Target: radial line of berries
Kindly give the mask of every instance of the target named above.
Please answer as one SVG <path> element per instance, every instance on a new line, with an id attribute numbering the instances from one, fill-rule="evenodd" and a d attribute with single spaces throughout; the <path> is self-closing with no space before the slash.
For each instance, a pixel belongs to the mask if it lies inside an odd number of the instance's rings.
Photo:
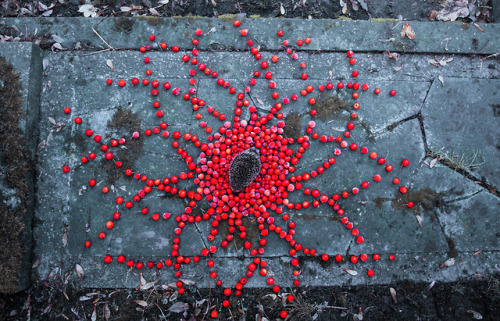
<path id="1" fill-rule="evenodd" d="M 206 107 L 206 112 L 223 123 L 215 134 L 199 112 L 207 103 L 196 96 L 196 89 L 192 87 L 182 95 L 184 101 L 190 103 L 197 119 L 208 134 L 207 143 L 203 143 L 196 135 L 176 131 L 169 135 L 167 122 L 161 122 L 158 127 L 144 130 L 146 137 L 155 134 L 173 138 L 172 146 L 185 161 L 189 171 L 168 177 L 152 179 L 129 168 L 124 173 L 146 184 L 129 202 L 120 196 L 115 198 L 116 203 L 130 209 L 155 188 L 190 200 L 183 213 L 175 216 L 178 226 L 174 231 L 171 258 L 155 263 L 151 261 L 147 262 L 148 268 L 171 266 L 176 270 L 178 292 L 182 294 L 185 290 L 180 269 L 182 265 L 200 261 L 200 256 L 185 257 L 180 254 L 180 236 L 187 223 L 210 221 L 212 228 L 207 238 L 211 243 L 219 232 L 217 228 L 222 221 L 228 221 L 229 233 L 221 243 L 221 247 L 227 247 L 236 236 L 244 240 L 244 247 L 253 259 L 247 268 L 246 274 L 232 287 L 226 287 L 223 293 L 229 297 L 233 292 L 239 295 L 247 280 L 257 272 L 263 276 L 267 276 L 267 263 L 263 258 L 269 232 L 274 232 L 290 244 L 290 263 L 293 267 L 294 286 L 299 286 L 299 254 L 314 256 L 319 255 L 315 248 L 306 248 L 295 239 L 296 224 L 285 211 L 319 206 L 326 203 L 336 214 L 342 217 L 341 221 L 356 239 L 356 243 L 363 243 L 364 239 L 340 206 L 339 201 L 360 192 L 359 186 L 330 196 L 316 189 L 303 186 L 335 163 L 335 158 L 348 148 L 366 154 L 380 165 L 386 165 L 386 160 L 374 152 L 368 153 L 367 147 L 360 148 L 356 143 L 346 142 L 355 126 L 353 122 L 348 122 L 343 137 L 326 136 L 314 131 L 315 121 L 310 121 L 306 130 L 306 135 L 295 138 L 283 138 L 285 124 L 281 110 L 283 106 L 299 100 L 299 95 L 293 94 L 278 101 L 265 116 L 259 116 L 257 108 L 246 98 L 263 71 L 269 88 L 275 90 L 276 86 L 269 62 L 264 60 L 259 63 L 262 71 L 256 70 L 242 92 L 236 93 L 237 89 L 203 63 L 197 60 L 199 39 L 193 39 L 192 58 L 187 54 L 182 55 L 182 61 L 197 67 L 200 72 L 213 78 L 218 85 L 228 89 L 230 95 L 236 94 L 233 122 L 226 121 L 226 116 L 211 106 Z M 234 157 L 253 146 L 260 151 L 261 173 L 243 192 L 233 193 L 229 185 L 228 170 Z M 324 143 L 337 143 L 339 148 L 333 148 L 333 155 L 314 171 L 294 175 L 295 168 L 314 139 Z M 102 142 L 102 137 L 87 129 L 84 133 L 100 144 L 105 160 L 114 161 L 118 169 L 124 165 L 110 150 L 126 143 L 124 138 L 110 140 L 109 145 Z M 246 239 L 246 227 L 242 224 L 245 219 L 257 222 L 261 240 L 255 245 Z M 359 96 L 358 89 L 369 90 L 367 84 L 337 82 L 336 88 L 340 90 L 346 87 L 354 90 L 352 96 L 356 101 Z M 200 150 L 199 163 L 181 147 L 181 138 L 187 143 L 191 143 Z M 368 259 L 368 254 L 351 255 L 348 259 L 337 253 L 334 258 L 337 263 L 348 260 L 354 264 Z M 288 200 L 288 194 L 298 189 L 313 200 L 294 203 Z M 209 209 L 202 215 L 192 215 L 194 206 L 204 198 L 209 204 Z M 151 85 L 151 94 L 154 98 L 160 94 L 158 81 L 145 78 L 142 83 L 145 87 Z M 138 269 L 144 266 L 143 262 L 127 259 L 121 254 L 116 261 Z M 190 178 L 197 187 L 192 190 L 177 189 L 176 183 Z M 247 41 L 250 52 L 258 62 L 262 59 L 262 55 L 251 39 Z M 300 59 L 287 40 L 283 40 L 283 50 L 294 60 Z M 211 268 L 210 277 L 217 280 L 216 285 L 223 286 L 215 270 L 215 262 L 209 258 L 206 264 Z M 117 210 L 106 224 L 108 230 L 112 229 L 122 215 Z M 210 257 L 218 250 L 216 245 L 201 249 L 201 256 Z M 198 71 L 193 68 L 189 70 L 189 84 L 194 87 Z M 165 117 L 159 102 L 155 101 L 153 105 L 157 118 Z M 276 293 L 281 289 L 272 277 L 268 277 L 267 282 Z M 96 158 L 96 153 L 92 152 L 81 158 L 82 165 Z M 313 92 L 315 87 L 308 85 L 298 93 L 303 97 Z M 336 86 L 331 82 L 318 86 L 318 91 L 331 90 Z M 244 108 L 248 108 L 251 117 L 247 121 L 240 118 Z M 356 60 L 352 51 L 347 51 L 350 65 L 355 65 Z M 311 43 L 310 37 L 297 41 L 297 46 Z M 173 85 L 166 81 L 162 87 L 166 93 Z M 149 44 L 139 49 L 143 54 L 152 49 Z M 174 96 L 180 95 L 182 90 L 174 87 L 171 91 Z M 245 38 L 248 34 L 248 29 L 240 29 L 240 35 Z M 270 61 L 276 65 L 280 59 L 274 54 Z M 155 212 L 151 218 L 157 222 L 162 216 Z M 109 254 L 103 259 L 110 264 L 114 259 Z M 319 257 L 325 261 L 332 260 L 326 253 Z M 377 174 L 372 178 L 376 183 L 382 179 L 381 175 Z M 118 80 L 118 86 L 126 87 L 126 80 Z M 386 173 L 394 170 L 391 164 L 385 166 Z M 316 102 L 315 98 L 309 98 L 308 103 L 313 107 Z M 62 172 L 69 173 L 70 167 L 65 163 Z M 365 180 L 360 187 L 365 190 L 370 184 Z M 270 96 L 276 100 L 281 96 L 275 91 Z M 167 50 L 167 44 L 163 42 L 158 45 L 163 50 Z M 142 82 L 134 78 L 130 82 L 136 86 Z M 150 210 L 144 206 L 140 212 L 146 215 Z M 171 213 L 165 212 L 162 219 L 170 219 Z M 377 262 L 380 258 L 379 254 L 373 254 L 372 259 Z M 305 80 L 309 77 L 304 71 L 299 78 Z M 75 117 L 75 124 L 82 124 L 82 118 Z M 96 186 L 96 179 L 91 179 L 88 186 Z M 407 193 L 407 187 L 400 186 L 400 193 Z M 98 237 L 102 239 L 106 237 L 106 232 L 99 232 Z M 353 109 L 360 109 L 360 103 L 354 102 Z M 275 116 L 278 120 L 276 125 L 269 124 Z M 355 79 L 360 74 L 356 70 L 351 73 Z M 408 166 L 410 161 L 403 159 L 402 166 Z M 375 273 L 370 268 L 366 273 L 371 277 Z M 195 33 L 199 38 L 203 34 L 199 28 Z M 173 45 L 172 52 L 179 52 L 180 48 Z M 132 139 L 138 138 L 141 134 L 133 132 Z M 144 57 L 145 64 L 150 64 L 151 58 Z M 146 69 L 146 76 L 152 76 L 152 70 Z M 108 194 L 109 188 L 104 186 L 101 191 Z M 311 108 L 311 116 L 316 116 L 317 111 Z M 157 39 L 152 34 L 148 39 L 153 42 Z M 300 63 L 300 69 L 306 69 L 306 63 Z M 296 143 L 300 144 L 296 151 L 291 148 Z M 393 184 L 399 184 L 399 178 L 393 178 Z M 64 112 L 70 114 L 72 109 L 65 107 Z M 106 84 L 113 85 L 112 79 L 107 79 Z M 351 113 L 351 119 L 357 119 L 356 113 Z M 222 304 L 227 307 L 230 301 L 224 300 Z M 279 29 L 278 38 L 285 34 Z M 373 93 L 380 94 L 380 89 L 376 88 Z M 86 241 L 85 246 L 90 247 L 92 242 Z M 237 20 L 234 27 L 239 27 L 241 23 Z M 389 94 L 393 97 L 397 93 L 392 90 Z M 287 312 L 283 310 L 281 317 L 286 317 Z M 391 261 L 395 259 L 394 255 L 389 255 Z M 413 203 L 409 202 L 407 207 L 412 207 Z"/>

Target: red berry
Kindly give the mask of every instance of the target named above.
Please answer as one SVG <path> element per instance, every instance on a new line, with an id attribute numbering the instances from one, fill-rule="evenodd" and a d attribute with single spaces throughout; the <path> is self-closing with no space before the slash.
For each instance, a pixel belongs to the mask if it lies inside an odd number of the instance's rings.
<path id="1" fill-rule="evenodd" d="M 391 90 L 390 93 L 391 96 L 395 96 L 396 94 L 396 90 Z"/>
<path id="2" fill-rule="evenodd" d="M 374 273 L 375 272 L 371 269 L 370 268 L 367 272 L 367 274 L 369 277 L 373 277 Z"/>
<path id="3" fill-rule="evenodd" d="M 410 163 L 408 159 L 403 159 L 402 164 L 404 167 L 408 166 Z"/>
<path id="4" fill-rule="evenodd" d="M 64 109 L 64 113 L 69 114 L 71 111 L 72 110 L 68 107 L 67 107 L 65 108 Z"/>
<path id="5" fill-rule="evenodd" d="M 76 117 L 74 120 L 75 123 L 77 124 L 81 124 L 82 123 L 82 119 L 80 117 Z"/>
<path id="6" fill-rule="evenodd" d="M 283 310 L 282 312 L 281 310 L 280 317 L 283 319 L 287 318 L 288 314 L 287 311 Z"/>
<path id="7" fill-rule="evenodd" d="M 154 36 L 153 34 L 149 36 L 149 40 L 151 41 L 155 41 L 155 34 Z"/>

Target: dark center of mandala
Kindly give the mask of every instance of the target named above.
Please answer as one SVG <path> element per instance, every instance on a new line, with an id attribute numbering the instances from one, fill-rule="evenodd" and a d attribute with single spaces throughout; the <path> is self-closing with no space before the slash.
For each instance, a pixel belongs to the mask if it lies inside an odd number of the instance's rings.
<path id="1" fill-rule="evenodd" d="M 261 168 L 261 164 L 259 152 L 256 148 L 251 148 L 244 151 L 239 154 L 233 159 L 231 164 L 229 168 L 229 184 L 233 192 L 240 192 L 244 190 L 249 184 L 253 182 L 260 172 Z"/>

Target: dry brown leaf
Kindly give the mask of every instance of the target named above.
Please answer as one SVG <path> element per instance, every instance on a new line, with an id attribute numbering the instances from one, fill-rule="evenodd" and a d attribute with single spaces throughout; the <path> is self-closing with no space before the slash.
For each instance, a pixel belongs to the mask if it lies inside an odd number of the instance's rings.
<path id="1" fill-rule="evenodd" d="M 68 243 L 67 229 L 64 229 L 63 235 L 62 239 L 63 247 L 66 247 Z"/>
<path id="2" fill-rule="evenodd" d="M 479 313 L 471 309 L 468 309 L 467 312 L 468 313 L 472 314 L 472 317 L 475 319 L 479 320 L 483 319 L 483 316 Z"/>
<path id="3" fill-rule="evenodd" d="M 36 152 L 36 156 L 38 156 L 41 151 L 45 148 L 47 144 L 45 140 L 43 140 L 38 144 Z"/>
<path id="4" fill-rule="evenodd" d="M 111 310 L 110 312 L 108 301 L 106 301 L 104 308 L 104 317 L 106 321 L 108 321 L 110 317 L 111 313 Z"/>
<path id="5" fill-rule="evenodd" d="M 411 26 L 408 22 L 405 22 L 401 31 L 401 35 L 403 39 L 406 35 L 410 40 L 414 40 L 416 35 L 415 36 L 415 32 Z"/>
<path id="6" fill-rule="evenodd" d="M 217 4 L 215 0 L 211 0 L 213 6 L 215 7 Z"/>
<path id="7" fill-rule="evenodd" d="M 110 68 L 111 72 L 115 71 L 114 70 L 114 67 L 113 62 L 109 59 L 107 59 L 106 63 L 109 68 Z"/>
<path id="8" fill-rule="evenodd" d="M 96 321 L 97 319 L 97 313 L 96 308 L 94 305 L 94 310 L 91 317 L 91 321 Z"/>
<path id="9" fill-rule="evenodd" d="M 473 256 L 475 256 L 481 253 L 482 251 L 483 250 L 480 250 L 476 251 L 474 254 L 473 252 Z"/>
<path id="10" fill-rule="evenodd" d="M 75 270 L 80 280 L 83 280 L 85 277 L 85 273 L 81 265 L 77 264 L 75 266 Z"/>
<path id="11" fill-rule="evenodd" d="M 169 309 L 170 312 L 175 313 L 182 313 L 188 310 L 189 306 L 187 303 L 181 302 L 176 302 L 176 303 L 172 305 Z"/>
<path id="12" fill-rule="evenodd" d="M 434 21 L 437 15 L 438 15 L 438 11 L 434 10 L 432 10 L 429 16 L 429 20 L 433 21 L 433 19 Z"/>
<path id="13" fill-rule="evenodd" d="M 83 13 L 84 17 L 96 17 L 98 16 L 97 11 L 99 10 L 92 5 L 90 4 L 85 4 L 80 6 L 78 12 L 79 12 Z"/>
<path id="14" fill-rule="evenodd" d="M 454 258 L 450 258 L 448 259 L 440 265 L 440 268 L 453 266 L 455 264 L 455 260 Z"/>
<path id="15" fill-rule="evenodd" d="M 421 216 L 420 215 L 416 215 L 416 218 L 418 223 L 420 227 L 423 227 L 423 220 Z"/>
<path id="16" fill-rule="evenodd" d="M 195 283 L 194 281 L 187 279 L 180 279 L 184 284 L 189 286 L 190 285 L 194 285 Z"/>
<path id="17" fill-rule="evenodd" d="M 439 81 L 441 82 L 443 88 L 445 86 L 444 79 L 442 75 L 441 75 L 439 76 L 438 77 Z"/>
<path id="18" fill-rule="evenodd" d="M 34 263 L 33 262 L 32 269 L 33 269 L 37 267 L 38 267 L 40 261 L 40 257 L 39 255 Z"/>
<path id="19" fill-rule="evenodd" d="M 140 272 L 140 282 L 141 286 L 144 286 L 147 282 L 143 276 L 142 272 L 141 274 Z"/>
<path id="20" fill-rule="evenodd" d="M 150 8 L 149 10 L 152 15 L 158 16 L 160 15 L 158 11 L 154 8 Z"/>
<path id="21" fill-rule="evenodd" d="M 343 267 L 343 271 L 344 271 L 351 275 L 356 276 L 358 273 L 355 271 L 350 269 L 344 268 Z"/>
<path id="22" fill-rule="evenodd" d="M 206 37 L 207 36 L 212 33 L 217 31 L 218 30 L 214 27 L 213 27 L 206 33 Z"/>
<path id="23" fill-rule="evenodd" d="M 60 51 L 64 50 L 64 49 L 60 43 L 57 42 L 52 45 L 52 50 L 56 49 L 58 50 L 62 50 Z"/>
<path id="24" fill-rule="evenodd" d="M 479 30 L 482 32 L 484 32 L 484 29 L 480 27 L 477 23 L 474 23 L 474 26 Z"/>
<path id="25" fill-rule="evenodd" d="M 434 281 L 432 281 L 427 289 L 427 291 L 431 290 L 435 284 L 436 283 L 435 279 Z"/>
<path id="26" fill-rule="evenodd" d="M 280 13 L 283 17 L 284 16 L 286 12 L 284 7 L 282 3 L 280 3 Z"/>
<path id="27" fill-rule="evenodd" d="M 469 16 L 470 12 L 468 8 L 468 0 L 455 0 L 450 2 L 446 2 L 443 9 L 439 11 L 437 15 L 436 14 L 436 19 L 442 21 L 454 21 L 460 18 L 465 18 Z"/>
<path id="28" fill-rule="evenodd" d="M 358 0 L 359 3 L 362 8 L 366 11 L 368 11 L 368 6 L 366 2 L 366 0 Z"/>
<path id="29" fill-rule="evenodd" d="M 398 60 L 399 56 L 400 56 L 399 53 L 392 53 L 388 50 L 387 50 L 385 51 L 384 52 L 384 56 L 385 56 L 391 59 Z"/>
<path id="30" fill-rule="evenodd" d="M 147 283 L 142 286 L 141 286 L 140 290 L 144 291 L 149 289 L 153 287 L 158 281 L 152 281 Z"/>
<path id="31" fill-rule="evenodd" d="M 48 117 L 49 122 L 54 125 L 57 125 L 57 123 L 52 117 Z"/>
<path id="32" fill-rule="evenodd" d="M 434 158 L 429 164 L 429 168 L 433 168 L 435 166 L 439 160 L 438 158 Z"/>
<path id="33" fill-rule="evenodd" d="M 271 294 L 267 294 L 263 296 L 262 297 L 261 299 L 269 298 L 268 297 L 272 299 L 273 301 L 277 299 L 277 295 L 273 293 L 269 293 Z"/>
<path id="34" fill-rule="evenodd" d="M 143 307 L 146 307 L 148 305 L 146 301 L 142 300 L 134 300 L 134 302 Z"/>
<path id="35" fill-rule="evenodd" d="M 350 0 L 352 7 L 354 11 L 358 11 L 359 9 L 359 4 L 357 0 Z"/>
<path id="36" fill-rule="evenodd" d="M 390 293 L 393 300 L 396 305 L 397 303 L 396 291 L 395 289 L 391 287 L 390 289 Z"/>
<path id="37" fill-rule="evenodd" d="M 449 62 L 453 61 L 453 58 L 447 58 L 443 57 L 442 59 L 438 61 L 441 66 L 444 66 Z"/>

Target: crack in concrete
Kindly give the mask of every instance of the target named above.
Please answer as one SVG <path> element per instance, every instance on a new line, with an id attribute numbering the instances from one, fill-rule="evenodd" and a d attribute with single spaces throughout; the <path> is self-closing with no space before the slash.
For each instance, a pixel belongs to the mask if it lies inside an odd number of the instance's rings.
<path id="1" fill-rule="evenodd" d="M 203 243 L 205 248 L 208 248 L 208 246 L 203 237 L 203 234 L 197 223 L 198 222 L 194 222 L 195 227 L 200 236 L 200 238 L 202 242 Z"/>
<path id="2" fill-rule="evenodd" d="M 445 200 L 444 205 L 446 205 L 453 204 L 453 203 L 469 199 L 483 192 L 485 190 L 479 190 L 469 195 L 463 196 L 452 200 L 446 201 Z"/>
<path id="3" fill-rule="evenodd" d="M 488 183 L 485 177 L 481 177 L 480 179 L 473 175 L 465 169 L 462 168 L 458 165 L 447 159 L 440 159 L 440 155 L 435 153 L 426 147 L 426 156 L 434 159 L 437 158 L 439 163 L 455 171 L 464 177 L 472 181 L 476 184 L 487 190 L 488 192 L 497 197 L 500 198 L 500 192 L 492 185 Z"/>
<path id="4" fill-rule="evenodd" d="M 445 228 L 443 224 L 440 219 L 439 215 L 434 211 L 432 211 L 430 215 L 434 216 L 435 220 L 437 221 L 443 235 L 446 241 L 449 248 L 448 256 L 451 258 L 457 257 L 458 256 L 457 251 L 455 245 L 455 243 L 451 237 L 446 233 Z"/>

